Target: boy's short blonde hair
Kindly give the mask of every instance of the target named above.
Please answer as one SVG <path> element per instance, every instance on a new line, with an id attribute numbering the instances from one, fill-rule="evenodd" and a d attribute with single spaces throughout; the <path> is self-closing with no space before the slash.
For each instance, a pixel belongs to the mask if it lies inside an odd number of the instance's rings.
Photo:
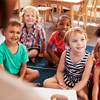
<path id="1" fill-rule="evenodd" d="M 84 29 L 80 27 L 73 27 L 75 28 L 70 28 L 65 34 L 64 38 L 64 42 L 68 45 L 66 46 L 70 46 L 69 43 L 70 35 L 72 34 L 81 33 L 79 34 L 84 34 L 85 36 L 86 42 L 88 40 L 87 35 Z"/>
<path id="2" fill-rule="evenodd" d="M 32 14 L 36 14 L 36 23 L 35 21 L 36 24 L 39 23 L 40 19 L 39 14 L 39 12 L 36 7 L 31 6 L 27 6 L 23 8 L 22 12 L 20 12 L 19 17 L 20 15 L 20 20 L 23 24 L 24 22 L 24 15 L 26 11 L 30 11 L 34 13 Z"/>
<path id="3" fill-rule="evenodd" d="M 16 19 L 10 19 L 7 25 L 7 27 L 6 27 L 2 30 L 6 30 L 6 29 L 9 25 L 19 27 L 21 29 L 22 29 L 22 25 L 21 22 Z"/>

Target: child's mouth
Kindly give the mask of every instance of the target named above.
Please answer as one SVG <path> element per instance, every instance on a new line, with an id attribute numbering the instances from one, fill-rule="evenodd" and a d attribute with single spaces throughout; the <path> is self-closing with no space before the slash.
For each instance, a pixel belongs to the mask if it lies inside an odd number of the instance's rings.
<path id="1" fill-rule="evenodd" d="M 66 31 L 67 30 L 63 30 L 61 31 L 65 33 Z"/>

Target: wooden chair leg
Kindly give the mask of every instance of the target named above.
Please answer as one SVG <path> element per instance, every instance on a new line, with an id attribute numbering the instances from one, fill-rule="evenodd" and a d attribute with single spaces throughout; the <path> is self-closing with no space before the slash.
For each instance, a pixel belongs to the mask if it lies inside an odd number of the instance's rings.
<path id="1" fill-rule="evenodd" d="M 54 5 L 52 5 L 52 15 L 53 17 L 54 9 Z"/>
<path id="2" fill-rule="evenodd" d="M 50 9 L 49 11 L 51 16 L 52 23 L 54 24 L 53 19 L 52 13 Z"/>
<path id="3" fill-rule="evenodd" d="M 86 16 L 82 16 L 83 21 L 84 25 L 84 29 L 86 30 L 86 22 L 84 17 Z"/>
<path id="4" fill-rule="evenodd" d="M 96 24 L 96 8 L 94 11 L 94 20 Z"/>
<path id="5" fill-rule="evenodd" d="M 57 5 L 57 9 L 56 7 L 58 15 L 59 18 L 59 5 Z"/>
<path id="6" fill-rule="evenodd" d="M 43 16 L 44 22 L 44 26 L 45 28 L 45 23 L 46 19 L 45 16 L 46 12 L 44 10 L 43 12 Z"/>
<path id="7" fill-rule="evenodd" d="M 92 10 L 90 10 L 90 23 L 91 25 L 92 15 Z"/>
<path id="8" fill-rule="evenodd" d="M 41 21 L 42 23 L 42 16 L 43 12 L 41 11 L 40 10 Z"/>
<path id="9" fill-rule="evenodd" d="M 80 28 L 79 20 L 80 22 L 80 17 L 78 17 L 78 25 Z"/>
<path id="10" fill-rule="evenodd" d="M 64 15 L 64 10 L 62 5 L 61 7 L 61 11 Z"/>
<path id="11" fill-rule="evenodd" d="M 58 17 L 61 15 L 61 5 L 59 5 Z"/>

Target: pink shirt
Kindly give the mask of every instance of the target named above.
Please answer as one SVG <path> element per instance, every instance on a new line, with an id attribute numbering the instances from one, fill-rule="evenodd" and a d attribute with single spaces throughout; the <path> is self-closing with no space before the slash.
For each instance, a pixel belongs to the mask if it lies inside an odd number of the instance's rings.
<path id="1" fill-rule="evenodd" d="M 97 41 L 100 45 L 100 37 Z"/>
<path id="2" fill-rule="evenodd" d="M 65 49 L 65 46 L 64 39 L 59 39 L 59 33 L 60 32 L 56 31 L 53 33 L 52 34 L 48 42 L 49 44 L 53 46 L 54 44 L 56 48 L 55 49 L 56 53 L 57 52 L 60 56 Z"/>

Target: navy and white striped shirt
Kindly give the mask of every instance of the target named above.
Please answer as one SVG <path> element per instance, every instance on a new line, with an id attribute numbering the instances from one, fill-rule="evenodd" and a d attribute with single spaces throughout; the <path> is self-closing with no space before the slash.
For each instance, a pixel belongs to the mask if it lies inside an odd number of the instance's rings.
<path id="1" fill-rule="evenodd" d="M 88 58 L 90 54 L 87 50 L 83 58 L 76 64 L 73 63 L 70 57 L 70 49 L 66 51 L 65 64 L 66 62 L 64 72 L 63 71 L 64 78 L 64 82 L 67 83 L 65 84 L 70 86 L 71 84 L 71 87 L 75 86 L 76 82 L 77 83 L 81 80 L 83 72 L 84 72 L 85 66 Z"/>

